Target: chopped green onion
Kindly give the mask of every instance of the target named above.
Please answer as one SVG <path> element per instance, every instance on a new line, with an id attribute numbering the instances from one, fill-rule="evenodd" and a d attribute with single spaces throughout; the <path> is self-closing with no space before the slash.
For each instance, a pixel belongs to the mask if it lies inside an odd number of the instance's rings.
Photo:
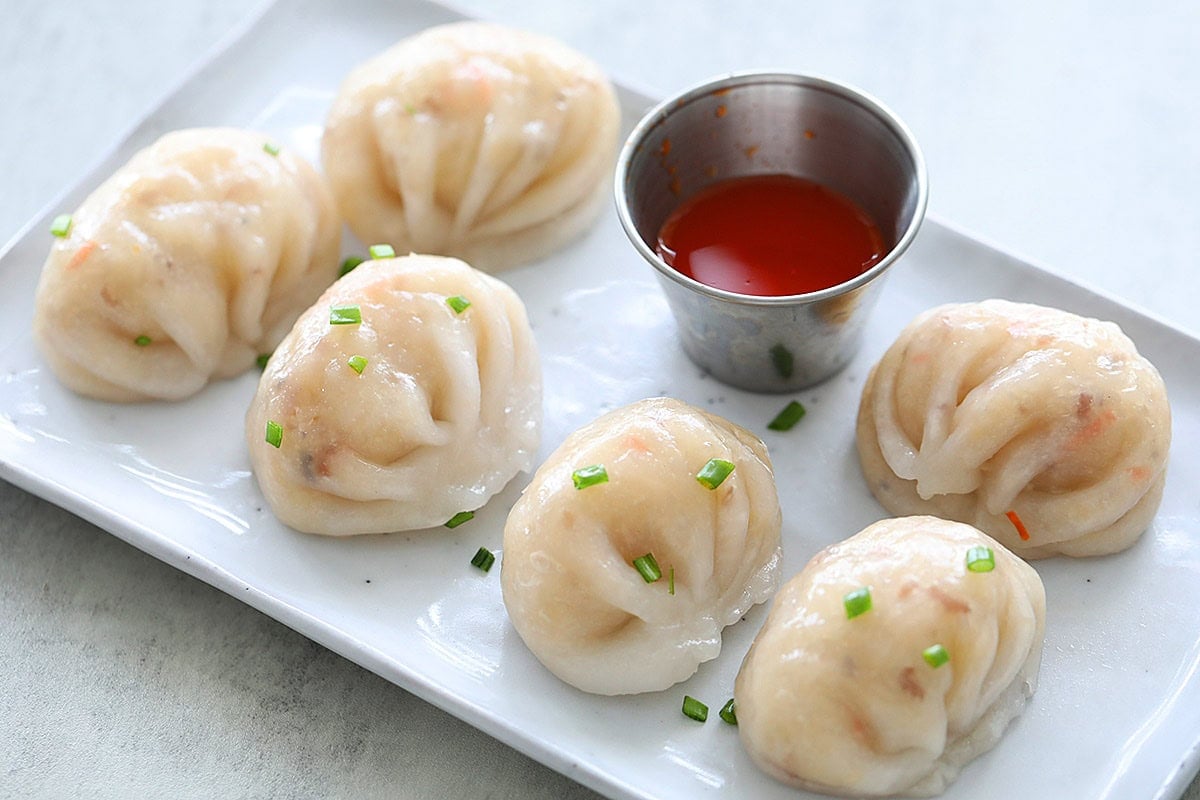
<path id="1" fill-rule="evenodd" d="M 368 363 L 368 359 L 360 355 L 353 355 L 348 360 L 348 366 L 361 376 Z"/>
<path id="2" fill-rule="evenodd" d="M 274 156 L 278 156 L 281 148 L 276 142 L 268 141 L 263 144 L 263 150 L 270 155 Z"/>
<path id="3" fill-rule="evenodd" d="M 260 370 L 265 369 L 268 363 L 272 353 L 264 353 L 257 356 L 256 361 L 257 366 Z"/>
<path id="4" fill-rule="evenodd" d="M 669 567 L 668 590 L 668 595 L 675 595 L 675 569 L 673 565 Z"/>
<path id="5" fill-rule="evenodd" d="M 576 489 L 584 489 L 596 485 L 608 482 L 609 478 L 606 470 L 603 465 L 597 464 L 588 466 L 575 470 L 572 474 L 572 479 Z"/>
<path id="6" fill-rule="evenodd" d="M 790 350 L 782 344 L 777 344 L 770 349 L 769 354 L 773 365 L 776 371 L 779 376 L 786 379 L 792 377 L 794 373 L 794 357 Z"/>
<path id="7" fill-rule="evenodd" d="M 734 470 L 736 465 L 725 459 L 714 458 L 709 460 L 695 476 L 697 481 L 710 490 L 714 490 L 721 485 Z"/>
<path id="8" fill-rule="evenodd" d="M 452 529 L 457 527 L 474 518 L 474 511 L 461 511 L 452 516 L 444 525 L 444 527 Z"/>
<path id="9" fill-rule="evenodd" d="M 944 646 L 939 643 L 931 646 L 925 649 L 922 654 L 925 661 L 933 668 L 937 668 L 943 665 L 949 661 L 950 657 Z"/>
<path id="10" fill-rule="evenodd" d="M 646 583 L 654 583 L 662 577 L 662 572 L 657 562 L 652 553 L 648 553 L 633 560 L 632 564 L 642 577 Z"/>
<path id="11" fill-rule="evenodd" d="M 382 259 L 395 257 L 395 249 L 389 244 L 376 244 L 369 246 L 368 251 L 371 259 Z"/>
<path id="12" fill-rule="evenodd" d="M 266 424 L 266 428 L 265 439 L 267 443 L 278 449 L 281 445 L 283 434 L 283 429 L 279 424 L 269 419 Z"/>
<path id="13" fill-rule="evenodd" d="M 138 336 L 134 339 L 134 343 L 136 346 L 143 347 L 150 345 L 152 343 L 152 339 L 147 335 L 143 334 Z"/>
<path id="14" fill-rule="evenodd" d="M 472 304 L 469 300 L 463 296 L 460 295 L 447 298 L 446 302 L 456 314 L 461 314 Z"/>
<path id="15" fill-rule="evenodd" d="M 736 706 L 734 698 L 730 698 L 724 706 L 720 709 L 719 714 L 720 718 L 725 722 L 731 725 L 737 725 Z"/>
<path id="16" fill-rule="evenodd" d="M 68 236 L 72 226 L 73 219 L 71 214 L 63 214 L 57 216 L 52 222 L 50 232 L 55 236 L 61 238 Z"/>
<path id="17" fill-rule="evenodd" d="M 343 260 L 339 269 L 339 278 L 344 276 L 365 261 L 363 257 L 355 255 L 352 255 L 347 257 Z"/>
<path id="18" fill-rule="evenodd" d="M 993 550 L 989 547 L 983 546 L 974 546 L 967 551 L 966 560 L 966 567 L 968 571 L 975 572 L 991 572 L 995 567 L 995 563 Z"/>
<path id="19" fill-rule="evenodd" d="M 685 695 L 682 707 L 682 713 L 686 716 L 696 721 L 703 722 L 707 721 L 708 707 L 704 703 L 689 696 Z"/>
<path id="20" fill-rule="evenodd" d="M 356 305 L 344 305 L 342 306 L 332 306 L 330 313 L 330 325 L 360 324 L 362 320 L 360 307 Z"/>
<path id="21" fill-rule="evenodd" d="M 471 560 L 471 564 L 476 567 L 485 572 L 489 571 L 495 561 L 495 556 L 491 551 L 484 547 L 480 547 L 476 554 Z"/>
<path id="22" fill-rule="evenodd" d="M 847 619 L 852 619 L 872 609 L 872 600 L 869 587 L 862 587 L 846 594 L 843 599 L 844 605 L 846 611 Z"/>
<path id="23" fill-rule="evenodd" d="M 417 111 L 416 107 L 411 103 L 406 103 L 404 107 L 405 112 L 410 116 L 416 115 Z"/>
<path id="24" fill-rule="evenodd" d="M 806 410 L 798 401 L 791 401 L 772 421 L 768 423 L 767 428 L 776 431 L 788 431 L 806 414 Z"/>

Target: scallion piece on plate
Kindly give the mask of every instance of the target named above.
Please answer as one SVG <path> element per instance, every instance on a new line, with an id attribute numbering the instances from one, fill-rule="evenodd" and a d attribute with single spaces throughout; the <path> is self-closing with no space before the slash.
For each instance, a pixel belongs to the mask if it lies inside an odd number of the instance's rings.
<path id="1" fill-rule="evenodd" d="M 706 704 L 690 696 L 685 695 L 682 707 L 682 713 L 686 716 L 696 721 L 703 722 L 707 721 L 708 712 L 708 708 Z"/>
<path id="2" fill-rule="evenodd" d="M 152 343 L 152 339 L 147 335 L 143 334 L 138 336 L 134 339 L 134 344 L 139 347 L 146 347 Z"/>
<path id="3" fill-rule="evenodd" d="M 736 708 L 735 700 L 731 697 L 724 706 L 720 709 L 719 716 L 723 721 L 731 725 L 737 725 Z"/>
<path id="4" fill-rule="evenodd" d="M 982 546 L 975 546 L 968 549 L 966 557 L 966 567 L 968 571 L 980 573 L 993 571 L 995 567 L 994 552 L 990 547 Z"/>
<path id="5" fill-rule="evenodd" d="M 872 609 L 872 599 L 869 587 L 863 587 L 845 594 L 843 600 L 847 619 L 852 619 Z"/>
<path id="6" fill-rule="evenodd" d="M 362 256 L 352 255 L 345 258 L 342 262 L 339 269 L 339 278 L 344 276 L 350 272 L 366 260 Z"/>
<path id="7" fill-rule="evenodd" d="M 789 431 L 806 413 L 806 409 L 798 401 L 791 401 L 775 418 L 768 423 L 768 429 L 776 431 Z"/>
<path id="8" fill-rule="evenodd" d="M 473 558 L 471 560 L 471 564 L 476 567 L 485 572 L 489 571 L 495 561 L 495 555 L 485 547 L 480 547 Z"/>
<path id="9" fill-rule="evenodd" d="M 474 512 L 469 510 L 459 512 L 452 516 L 444 525 L 444 527 L 452 529 L 457 527 L 474 518 Z"/>
<path id="10" fill-rule="evenodd" d="M 447 298 L 446 302 L 451 309 L 457 314 L 461 314 L 472 304 L 468 299 L 461 295 L 451 297 Z"/>
<path id="11" fill-rule="evenodd" d="M 268 141 L 263 144 L 263 150 L 271 156 L 278 156 L 281 149 L 279 145 L 272 141 Z"/>
<path id="12" fill-rule="evenodd" d="M 946 663 L 950 660 L 949 654 L 943 645 L 939 643 L 926 648 L 922 653 L 922 655 L 927 664 L 934 668 L 938 668 Z"/>
<path id="13" fill-rule="evenodd" d="M 708 489 L 713 490 L 720 486 L 735 469 L 735 465 L 730 461 L 718 458 L 713 458 L 708 461 L 696 475 L 696 480 Z"/>
<path id="14" fill-rule="evenodd" d="M 278 449 L 281 445 L 283 434 L 283 430 L 281 426 L 273 420 L 268 420 L 266 426 L 265 439 L 267 443 Z"/>
<path id="15" fill-rule="evenodd" d="M 395 257 L 395 249 L 389 244 L 382 243 L 371 245 L 368 250 L 371 259 L 382 259 Z"/>
<path id="16" fill-rule="evenodd" d="M 257 366 L 261 370 L 265 369 L 267 365 L 272 354 L 270 353 L 264 353 L 257 356 L 256 361 Z"/>
<path id="17" fill-rule="evenodd" d="M 599 464 L 591 465 L 575 470 L 572 474 L 572 478 L 574 486 L 578 490 L 584 489 L 592 486 L 608 482 L 609 478 L 605 467 Z"/>
<path id="18" fill-rule="evenodd" d="M 362 320 L 360 307 L 356 305 L 344 305 L 340 306 L 332 306 L 330 313 L 330 325 L 341 325 L 360 324 Z"/>
<path id="19" fill-rule="evenodd" d="M 669 567 L 668 578 L 668 594 L 673 596 L 675 593 L 675 569 L 673 565 Z"/>
<path id="20" fill-rule="evenodd" d="M 50 231 L 55 237 L 64 238 L 68 235 L 72 226 L 73 219 L 71 214 L 63 214 L 55 217 L 51 226 Z"/>
<path id="21" fill-rule="evenodd" d="M 633 560 L 632 564 L 646 582 L 651 583 L 655 582 L 662 577 L 662 572 L 657 562 L 652 553 L 648 553 Z"/>
<path id="22" fill-rule="evenodd" d="M 358 374 L 361 375 L 368 363 L 368 359 L 360 355 L 354 355 L 349 358 L 347 362 L 348 366 Z"/>

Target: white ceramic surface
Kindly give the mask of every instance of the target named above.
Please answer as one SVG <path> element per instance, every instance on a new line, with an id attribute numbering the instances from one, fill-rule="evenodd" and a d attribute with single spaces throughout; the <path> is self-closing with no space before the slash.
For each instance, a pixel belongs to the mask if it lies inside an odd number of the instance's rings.
<path id="1" fill-rule="evenodd" d="M 724 653 L 687 682 L 667 691 L 634 698 L 598 698 L 567 688 L 539 667 L 508 625 L 500 601 L 497 571 L 482 575 L 468 565 L 478 545 L 498 547 L 505 513 L 519 490 L 520 479 L 462 528 L 342 541 L 300 535 L 278 525 L 262 502 L 241 446 L 241 419 L 255 384 L 253 374 L 215 385 L 182 404 L 118 406 L 83 400 L 61 389 L 38 359 L 28 332 L 33 288 L 49 242 L 48 219 L 73 205 L 135 150 L 168 129 L 201 124 L 260 125 L 289 145 L 314 156 L 323 113 L 338 80 L 355 62 L 406 34 L 454 16 L 436 5 L 284 2 L 150 116 L 121 147 L 11 242 L 0 262 L 0 477 L 60 504 L 153 555 L 201 578 L 602 793 L 621 798 L 714 796 L 792 798 L 804 796 L 764 777 L 744 756 L 733 731 L 715 718 L 700 726 L 678 713 L 685 692 L 717 708 L 728 698 L 737 667 L 764 615 L 761 607 L 727 632 Z M 1174 411 L 1174 446 L 1164 502 L 1150 532 L 1129 552 L 1107 558 L 1038 562 L 1048 594 L 1048 631 L 1040 691 L 1000 745 L 967 769 L 946 797 L 1038 796 L 1072 798 L 1175 796 L 1196 770 L 1200 720 L 1200 511 L 1190 491 L 1200 483 L 1200 457 L 1185 446 L 1200 437 L 1200 341 L 930 221 L 890 279 L 860 356 L 832 382 L 797 395 L 810 411 L 799 427 L 783 435 L 764 428 L 786 398 L 750 395 L 715 383 L 697 372 L 678 347 L 668 311 L 651 274 L 627 243 L 609 209 L 586 238 L 550 260 L 503 274 L 525 300 L 542 350 L 546 389 L 544 456 L 571 430 L 607 409 L 642 397 L 668 393 L 721 414 L 764 435 L 776 464 L 784 510 L 785 575 L 796 571 L 817 549 L 884 515 L 864 487 L 853 451 L 853 415 L 865 371 L 912 315 L 936 303 L 994 296 L 1044 303 L 1117 321 L 1165 375 Z M 624 91 L 627 128 L 651 101 Z"/>

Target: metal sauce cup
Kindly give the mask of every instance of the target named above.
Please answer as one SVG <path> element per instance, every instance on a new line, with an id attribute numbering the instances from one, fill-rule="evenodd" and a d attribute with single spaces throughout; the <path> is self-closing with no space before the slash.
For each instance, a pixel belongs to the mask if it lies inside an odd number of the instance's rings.
<path id="1" fill-rule="evenodd" d="M 619 220 L 637 250 L 655 268 L 676 321 L 684 350 L 695 363 L 724 383 L 753 391 L 785 392 L 816 384 L 843 368 L 859 348 L 864 323 L 882 288 L 882 278 L 913 241 L 925 213 L 928 192 L 925 163 L 913 135 L 895 115 L 876 100 L 855 89 L 824 79 L 788 73 L 751 72 L 734 74 L 699 85 L 661 103 L 638 123 L 622 149 L 614 178 Z M 730 178 L 773 174 L 793 175 L 818 182 L 849 197 L 874 220 L 889 248 L 884 258 L 857 277 L 820 291 L 784 296 L 754 296 L 714 288 L 687 277 L 666 264 L 654 250 L 661 227 L 675 208 L 709 184 Z"/>

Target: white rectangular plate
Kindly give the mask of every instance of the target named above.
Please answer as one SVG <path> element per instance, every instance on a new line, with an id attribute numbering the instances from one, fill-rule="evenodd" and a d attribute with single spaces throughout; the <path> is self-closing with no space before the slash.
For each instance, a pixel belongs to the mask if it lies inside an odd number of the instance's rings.
<path id="1" fill-rule="evenodd" d="M 118 149 L 7 246 L 0 266 L 0 477 L 65 507 L 134 545 L 236 597 L 571 777 L 616 798 L 805 797 L 761 774 L 743 753 L 734 730 L 713 716 L 703 726 L 680 715 L 685 692 L 717 708 L 730 696 L 734 675 L 766 612 L 760 607 L 726 632 L 724 653 L 685 683 L 660 693 L 628 698 L 591 697 L 561 683 L 540 667 L 508 624 L 500 597 L 498 568 L 485 575 L 468 565 L 478 546 L 499 547 L 504 518 L 526 478 L 516 480 L 469 524 L 456 529 L 338 540 L 298 534 L 276 523 L 251 477 L 241 424 L 258 375 L 246 374 L 177 404 L 111 405 L 82 399 L 62 389 L 40 361 L 30 337 L 31 303 L 54 212 L 71 209 L 133 153 L 169 129 L 207 125 L 255 125 L 314 158 L 325 109 L 342 76 L 357 62 L 416 30 L 457 18 L 436 4 L 303 0 L 276 5 L 141 123 Z M 646 396 L 669 394 L 723 415 L 763 435 L 775 460 L 784 514 L 785 575 L 794 574 L 820 548 L 885 515 L 864 487 L 853 448 L 853 419 L 865 372 L 905 323 L 923 309 L 948 301 L 1001 297 L 1052 305 L 1119 323 L 1165 376 L 1174 411 L 1174 442 L 1165 497 L 1151 530 L 1128 552 L 1107 558 L 1037 562 L 1048 594 L 1048 626 L 1040 689 L 999 745 L 967 768 L 947 798 L 1033 797 L 1078 798 L 1178 796 L 1196 770 L 1200 743 L 1200 470 L 1200 341 L 930 220 L 901 264 L 893 272 L 859 358 L 829 383 L 798 394 L 809 415 L 790 433 L 770 433 L 764 426 L 789 398 L 747 394 L 716 383 L 693 368 L 677 345 L 670 316 L 650 271 L 630 249 L 610 208 L 583 241 L 541 263 L 502 274 L 526 302 L 542 353 L 546 385 L 543 458 L 573 429 L 609 409 Z M 622 91 L 627 129 L 651 101 Z"/>

